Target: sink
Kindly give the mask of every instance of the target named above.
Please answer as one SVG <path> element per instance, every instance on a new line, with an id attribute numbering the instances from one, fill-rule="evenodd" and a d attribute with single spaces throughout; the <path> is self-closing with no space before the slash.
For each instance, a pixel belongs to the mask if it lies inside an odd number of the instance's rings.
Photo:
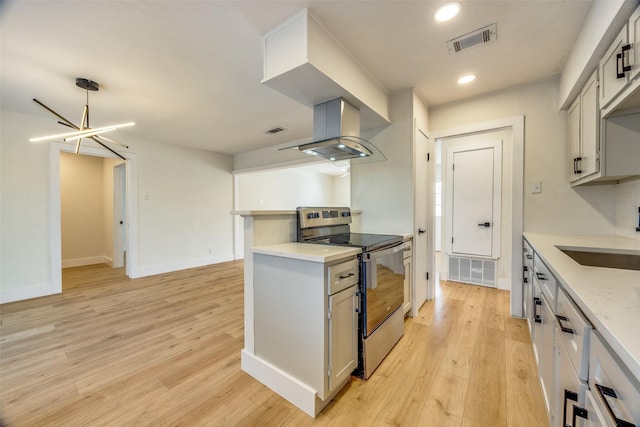
<path id="1" fill-rule="evenodd" d="M 640 271 L 640 251 L 628 250 L 604 250 L 593 248 L 587 248 L 565 247 L 558 246 L 556 247 L 581 265 L 588 266 L 622 269 L 635 270 Z"/>

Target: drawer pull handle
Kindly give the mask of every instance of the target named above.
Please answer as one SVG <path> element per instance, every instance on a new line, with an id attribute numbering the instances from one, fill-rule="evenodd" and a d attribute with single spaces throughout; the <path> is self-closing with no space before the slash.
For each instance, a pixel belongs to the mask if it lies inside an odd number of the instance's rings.
<path id="1" fill-rule="evenodd" d="M 584 418 L 582 419 L 588 420 L 588 411 L 584 408 L 580 407 L 576 405 L 573 405 L 573 409 L 572 426 L 576 426 L 576 418 L 579 417 Z"/>
<path id="2" fill-rule="evenodd" d="M 564 391 L 564 401 L 563 416 L 562 425 L 566 427 L 567 425 L 566 421 L 567 419 L 567 406 L 568 400 L 574 401 L 574 402 L 578 403 L 578 397 L 577 393 L 566 389 Z M 575 426 L 575 409 L 574 411 L 574 419 L 573 426 Z M 575 408 L 575 405 L 573 405 L 574 407 Z"/>
<path id="3" fill-rule="evenodd" d="M 526 255 L 526 258 L 530 260 L 531 259 L 533 259 L 533 256 L 531 255 Z"/>
<path id="4" fill-rule="evenodd" d="M 535 272 L 536 276 L 537 277 L 539 281 L 540 280 L 546 281 L 546 278 L 544 274 L 537 272 L 536 273 Z"/>
<path id="5" fill-rule="evenodd" d="M 345 276 L 341 275 L 340 274 L 339 279 L 341 279 L 341 280 L 349 278 L 355 276 L 355 273 L 349 273 L 349 274 Z"/>
<path id="6" fill-rule="evenodd" d="M 610 400 L 619 399 L 614 389 L 609 387 L 604 386 L 596 383 L 595 385 L 601 397 L 604 402 L 609 414 L 615 422 L 617 427 L 636 427 L 635 424 L 631 423 L 620 418 L 617 415 L 614 411 L 613 407 L 617 407 L 617 405 L 611 405 Z"/>
<path id="7" fill-rule="evenodd" d="M 534 322 L 537 323 L 542 323 L 541 315 L 537 314 L 537 306 L 541 306 L 542 304 L 542 302 L 540 298 L 534 297 Z"/>
<path id="8" fill-rule="evenodd" d="M 526 272 L 530 269 L 527 268 L 529 267 L 525 265 L 524 267 L 523 265 L 523 271 Z"/>
<path id="9" fill-rule="evenodd" d="M 557 320 L 560 327 L 563 333 L 564 332 L 572 335 L 576 332 L 571 328 L 564 326 L 562 322 L 569 322 L 566 316 L 556 315 Z"/>

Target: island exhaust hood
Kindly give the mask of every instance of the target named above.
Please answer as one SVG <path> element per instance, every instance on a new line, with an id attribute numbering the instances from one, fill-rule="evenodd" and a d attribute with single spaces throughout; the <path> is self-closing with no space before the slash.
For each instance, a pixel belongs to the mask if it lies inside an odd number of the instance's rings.
<path id="1" fill-rule="evenodd" d="M 358 109 L 340 97 L 314 106 L 313 123 L 313 142 L 299 145 L 298 149 L 306 153 L 332 161 L 349 160 L 387 160 L 374 145 L 360 137 L 360 113 Z"/>

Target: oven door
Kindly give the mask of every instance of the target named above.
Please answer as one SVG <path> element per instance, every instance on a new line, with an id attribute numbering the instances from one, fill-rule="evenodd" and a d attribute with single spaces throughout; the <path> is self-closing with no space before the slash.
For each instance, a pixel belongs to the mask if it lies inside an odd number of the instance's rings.
<path id="1" fill-rule="evenodd" d="M 363 267 L 362 284 L 365 304 L 363 328 L 364 336 L 368 336 L 402 305 L 404 300 L 404 281 L 405 273 L 403 261 L 403 242 L 392 247 L 363 254 Z"/>

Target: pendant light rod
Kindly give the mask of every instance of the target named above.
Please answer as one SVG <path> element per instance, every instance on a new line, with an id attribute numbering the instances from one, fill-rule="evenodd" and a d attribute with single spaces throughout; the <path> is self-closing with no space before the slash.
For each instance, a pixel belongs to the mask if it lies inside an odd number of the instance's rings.
<path id="1" fill-rule="evenodd" d="M 64 124 L 77 130 L 80 128 L 74 124 L 69 120 L 59 114 L 41 102 L 35 98 L 33 98 L 33 101 L 48 111 L 53 114 L 64 122 L 66 122 Z"/>

